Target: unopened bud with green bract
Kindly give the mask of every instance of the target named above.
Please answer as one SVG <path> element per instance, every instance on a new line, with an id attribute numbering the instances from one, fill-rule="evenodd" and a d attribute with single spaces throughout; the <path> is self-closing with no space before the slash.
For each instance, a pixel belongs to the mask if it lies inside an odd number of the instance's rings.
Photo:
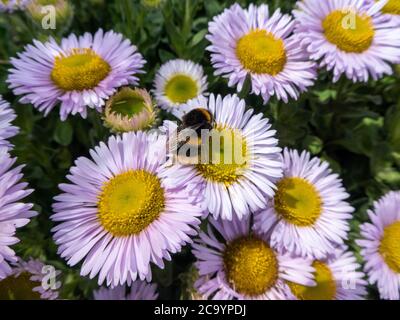
<path id="1" fill-rule="evenodd" d="M 52 12 L 47 6 L 52 6 L 55 10 L 55 21 L 57 30 L 64 30 L 69 28 L 71 22 L 74 15 L 74 9 L 71 1 L 65 0 L 32 0 L 27 6 L 27 13 L 35 23 L 41 26 L 44 18 L 50 13 Z"/>
<path id="2" fill-rule="evenodd" d="M 115 94 L 107 101 L 103 118 L 105 126 L 109 128 L 112 131 L 118 133 L 143 130 L 149 129 L 156 123 L 157 113 L 150 95 L 147 91 L 143 89 L 124 87 Z"/>

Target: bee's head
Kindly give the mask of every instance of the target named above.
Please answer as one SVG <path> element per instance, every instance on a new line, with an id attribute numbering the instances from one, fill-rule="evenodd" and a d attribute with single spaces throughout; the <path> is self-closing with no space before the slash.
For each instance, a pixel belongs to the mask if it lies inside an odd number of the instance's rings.
<path id="1" fill-rule="evenodd" d="M 200 125 L 207 125 L 207 124 L 211 126 L 213 122 L 213 117 L 212 115 L 207 109 L 203 108 L 196 108 L 187 113 L 183 118 L 183 122 L 185 126 L 189 126 L 190 127 Z"/>

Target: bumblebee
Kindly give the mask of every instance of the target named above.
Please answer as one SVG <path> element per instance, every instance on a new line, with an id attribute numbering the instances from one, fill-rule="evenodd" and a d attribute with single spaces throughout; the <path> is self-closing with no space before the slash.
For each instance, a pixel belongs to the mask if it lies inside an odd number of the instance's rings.
<path id="1" fill-rule="evenodd" d="M 196 109 L 192 110 L 183 116 L 182 123 L 178 129 L 178 132 L 183 130 L 189 128 L 196 131 L 200 135 L 202 130 L 212 130 L 214 121 L 211 113 L 207 109 L 201 108 Z"/>
<path id="2" fill-rule="evenodd" d="M 190 153 L 190 149 L 198 148 L 197 157 L 200 153 L 202 141 L 202 135 L 201 137 L 202 130 L 206 130 L 211 131 L 214 127 L 214 120 L 213 116 L 207 109 L 201 108 L 196 108 L 184 115 L 182 119 L 182 123 L 178 126 L 177 131 L 175 137 L 176 141 L 170 141 L 170 149 L 174 154 L 178 155 L 179 162 L 184 163 L 192 163 L 198 159 L 196 158 L 192 158 Z M 188 148 L 182 152 L 181 148 L 182 148 L 186 145 Z M 193 136 L 193 132 L 195 132 L 195 136 Z M 191 133 L 191 136 L 188 134 Z"/>

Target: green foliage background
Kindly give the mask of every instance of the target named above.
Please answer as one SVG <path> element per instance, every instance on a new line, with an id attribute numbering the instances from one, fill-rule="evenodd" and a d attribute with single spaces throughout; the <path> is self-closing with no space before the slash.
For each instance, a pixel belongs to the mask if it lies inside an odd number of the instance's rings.
<path id="1" fill-rule="evenodd" d="M 161 8 L 151 10 L 142 5 L 139 0 L 77 0 L 72 2 L 76 13 L 70 23 L 59 26 L 55 32 L 47 32 L 34 23 L 25 12 L 0 15 L 0 94 L 13 105 L 19 115 L 15 123 L 21 128 L 21 132 L 13 141 L 15 148 L 12 153 L 18 157 L 18 162 L 27 165 L 24 169 L 25 178 L 35 191 L 30 198 L 40 215 L 17 234 L 23 240 L 16 247 L 17 253 L 24 258 L 35 257 L 54 265 L 62 271 L 62 299 L 91 299 L 93 290 L 97 287 L 96 281 L 80 277 L 78 267 L 71 269 L 56 254 L 57 248 L 52 240 L 50 231 L 53 225 L 50 221 L 52 198 L 58 194 L 57 184 L 66 181 L 65 176 L 76 157 L 88 155 L 88 150 L 107 138 L 110 133 L 101 124 L 101 115 L 94 111 L 89 112 L 88 120 L 70 116 L 66 122 L 60 122 L 57 109 L 46 118 L 29 105 L 21 105 L 6 86 L 7 70 L 10 66 L 8 60 L 34 39 L 44 40 L 50 35 L 59 39 L 70 33 L 95 32 L 100 27 L 106 30 L 112 29 L 122 33 L 136 44 L 147 61 L 146 74 L 141 77 L 141 86 L 151 89 L 155 73 L 161 64 L 172 58 L 186 58 L 202 64 L 208 76 L 210 92 L 225 94 L 234 92 L 223 79 L 214 77 L 209 55 L 205 50 L 208 43 L 204 37 L 207 32 L 207 25 L 213 16 L 237 1 L 209 0 L 170 0 Z M 388 191 L 400 189 L 400 80 L 398 76 L 387 77 L 375 82 L 354 84 L 344 78 L 333 85 L 332 75 L 321 70 L 319 78 L 315 86 L 298 100 L 285 104 L 272 99 L 267 105 L 263 105 L 260 97 L 250 95 L 244 90 L 241 95 L 249 105 L 269 118 L 278 132 L 281 146 L 308 150 L 314 155 L 329 161 L 335 171 L 340 174 L 347 189 L 351 194 L 351 203 L 356 209 L 349 244 L 358 255 L 358 250 L 353 241 L 358 234 L 358 226 L 367 219 L 366 211 L 372 202 Z M 154 269 L 154 280 L 159 284 L 161 299 L 175 299 L 187 296 L 188 271 L 193 259 L 187 247 L 183 252 L 174 256 L 173 262 L 167 264 L 165 271 Z M 290 12 L 296 2 L 292 0 L 269 0 L 265 1 L 243 0 L 238 2 L 245 6 L 251 3 L 268 3 L 272 9 L 280 8 L 285 12 Z M 377 298 L 376 290 L 370 288 L 370 298 Z"/>

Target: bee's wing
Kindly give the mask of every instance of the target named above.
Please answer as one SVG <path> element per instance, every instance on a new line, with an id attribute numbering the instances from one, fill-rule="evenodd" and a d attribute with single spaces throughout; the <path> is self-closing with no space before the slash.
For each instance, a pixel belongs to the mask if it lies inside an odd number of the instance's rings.
<path id="1" fill-rule="evenodd" d="M 167 149 L 169 152 L 170 153 L 175 154 L 178 149 L 178 141 L 179 141 L 177 137 L 178 137 L 178 133 L 176 132 L 179 130 L 175 130 L 172 135 L 169 136 L 168 140 L 168 144 Z"/>

